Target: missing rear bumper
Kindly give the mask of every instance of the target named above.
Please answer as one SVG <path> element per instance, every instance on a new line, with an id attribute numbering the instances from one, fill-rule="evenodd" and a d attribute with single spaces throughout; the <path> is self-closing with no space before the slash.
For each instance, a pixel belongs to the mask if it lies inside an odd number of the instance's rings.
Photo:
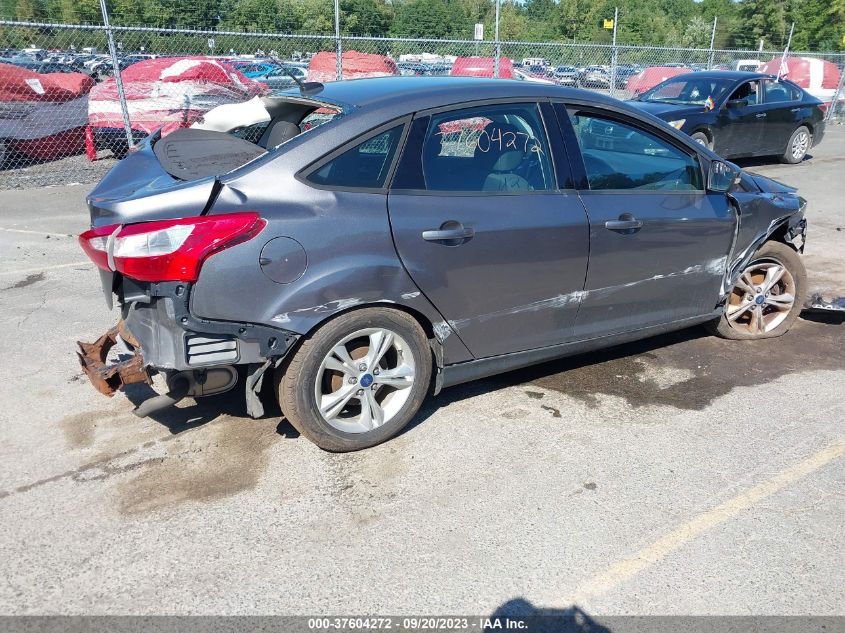
<path id="1" fill-rule="evenodd" d="M 82 369 L 96 389 L 100 392 L 110 397 L 117 391 L 122 389 L 125 385 L 140 383 L 152 384 L 151 376 L 144 366 L 144 362 L 137 343 L 132 336 L 124 327 L 122 320 L 116 326 L 112 328 L 93 343 L 77 342 L 79 349 L 77 353 Z M 106 360 L 111 349 L 118 344 L 120 339 L 133 347 L 131 357 L 118 363 L 107 364 Z"/>

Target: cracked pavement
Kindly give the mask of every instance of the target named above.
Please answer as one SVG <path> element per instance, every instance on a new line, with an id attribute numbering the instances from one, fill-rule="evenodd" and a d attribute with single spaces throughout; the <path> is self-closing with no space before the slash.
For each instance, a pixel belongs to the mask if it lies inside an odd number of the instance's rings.
<path id="1" fill-rule="evenodd" d="M 756 343 L 721 341 L 695 328 L 446 390 L 427 404 L 410 428 L 396 439 L 373 449 L 345 456 L 324 453 L 303 439 L 272 409 L 260 421 L 246 418 L 240 391 L 163 411 L 154 419 L 136 419 L 127 396 L 101 397 L 80 375 L 73 341 L 97 337 L 117 320 L 104 306 L 97 275 L 72 237 L 86 226 L 85 186 L 63 186 L 29 191 L 0 191 L 0 320 L 4 381 L 0 382 L 0 607 L 2 614 L 411 614 L 487 614 L 516 603 L 523 610 L 580 608 L 592 616 L 623 614 L 745 614 L 845 615 L 845 572 L 842 563 L 845 511 L 845 326 L 841 319 L 806 316 L 783 338 Z M 845 295 L 845 182 L 845 127 L 834 125 L 812 158 L 797 167 L 757 161 L 742 166 L 797 186 L 809 202 L 808 266 L 810 287 L 830 297 Z M 135 386 L 128 398 L 142 399 L 144 386 Z"/>

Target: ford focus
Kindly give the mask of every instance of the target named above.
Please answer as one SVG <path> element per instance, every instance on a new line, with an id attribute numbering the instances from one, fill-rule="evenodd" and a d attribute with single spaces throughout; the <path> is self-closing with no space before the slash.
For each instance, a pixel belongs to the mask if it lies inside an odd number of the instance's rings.
<path id="1" fill-rule="evenodd" d="M 555 85 L 479 78 L 397 77 L 314 84 L 208 113 L 202 122 L 164 137 L 153 133 L 110 171 L 89 195 L 91 227 L 80 236 L 81 247 L 98 266 L 106 300 L 121 311 L 117 326 L 92 343 L 79 343 L 81 365 L 100 392 L 110 395 L 134 383 L 165 383 L 164 392 L 141 403 L 135 412 L 143 416 L 179 401 L 241 388 L 250 416 L 264 415 L 263 386 L 272 382 L 283 415 L 306 437 L 328 451 L 350 451 L 372 446 L 397 434 L 413 419 L 425 397 L 447 387 L 536 363 L 701 324 L 728 339 L 758 339 L 782 335 L 798 317 L 807 279 L 800 257 L 805 237 L 804 200 L 789 186 L 742 171 L 657 118 L 620 101 Z"/>

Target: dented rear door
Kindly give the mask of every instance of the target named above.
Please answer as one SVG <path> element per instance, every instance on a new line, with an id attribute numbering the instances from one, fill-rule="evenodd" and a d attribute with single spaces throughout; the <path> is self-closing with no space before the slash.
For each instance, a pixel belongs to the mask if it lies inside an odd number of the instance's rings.
<path id="1" fill-rule="evenodd" d="M 551 169 L 549 144 L 541 128 L 531 137 L 525 126 L 541 126 L 537 104 L 508 105 L 486 108 L 482 107 L 415 119 L 389 195 L 389 213 L 397 251 L 413 280 L 447 320 L 476 358 L 480 358 L 557 344 L 570 338 L 585 277 L 588 253 L 588 227 L 583 205 L 575 192 L 557 189 Z M 506 156 L 513 138 L 519 156 Z M 540 172 L 519 171 L 523 161 Z M 522 179 L 531 179 L 530 190 Z M 506 191 L 500 188 L 515 187 L 522 189 Z"/>

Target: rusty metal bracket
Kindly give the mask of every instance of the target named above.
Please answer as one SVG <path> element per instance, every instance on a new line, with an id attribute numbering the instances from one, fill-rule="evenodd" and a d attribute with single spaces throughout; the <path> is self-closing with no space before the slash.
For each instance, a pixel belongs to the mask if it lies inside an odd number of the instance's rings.
<path id="1" fill-rule="evenodd" d="M 151 378 L 144 366 L 138 343 L 126 328 L 122 320 L 93 343 L 77 342 L 79 349 L 77 353 L 82 369 L 96 389 L 105 395 L 111 397 L 126 384 L 144 383 L 152 384 Z M 118 336 L 134 348 L 134 353 L 132 357 L 126 360 L 109 365 L 105 363 L 109 352 L 117 343 Z"/>

